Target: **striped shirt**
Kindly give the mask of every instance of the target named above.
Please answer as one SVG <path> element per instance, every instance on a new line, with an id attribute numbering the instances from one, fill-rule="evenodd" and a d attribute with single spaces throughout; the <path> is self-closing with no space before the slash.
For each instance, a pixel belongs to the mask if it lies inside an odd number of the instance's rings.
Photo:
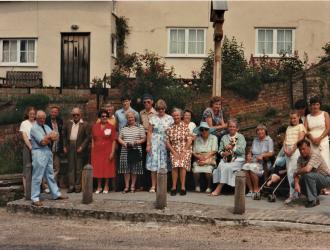
<path id="1" fill-rule="evenodd" d="M 298 159 L 297 163 L 299 168 L 304 168 L 302 167 L 308 166 L 312 167 L 313 170 L 312 171 L 319 173 L 325 176 L 330 176 L 330 171 L 328 167 L 322 157 L 322 156 L 316 153 L 312 153 L 309 157 L 305 158 L 304 159 L 301 155 Z"/>
<path id="2" fill-rule="evenodd" d="M 145 138 L 146 136 L 144 128 L 142 125 L 136 125 L 132 126 L 126 126 L 121 129 L 119 135 L 122 140 L 127 143 L 132 143 L 138 140 Z"/>

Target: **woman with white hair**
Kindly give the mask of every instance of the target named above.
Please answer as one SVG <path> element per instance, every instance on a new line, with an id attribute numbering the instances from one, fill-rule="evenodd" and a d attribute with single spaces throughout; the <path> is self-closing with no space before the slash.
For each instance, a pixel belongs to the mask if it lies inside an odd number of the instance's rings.
<path id="1" fill-rule="evenodd" d="M 220 195 L 222 189 L 225 184 L 235 187 L 235 176 L 236 172 L 240 170 L 245 160 L 245 152 L 246 142 L 244 136 L 238 132 L 238 127 L 236 119 L 230 119 L 228 122 L 228 131 L 229 133 L 223 136 L 220 142 L 219 152 L 222 158 L 218 166 L 213 172 L 213 183 L 217 183 L 217 188 L 209 195 L 216 196 Z"/>

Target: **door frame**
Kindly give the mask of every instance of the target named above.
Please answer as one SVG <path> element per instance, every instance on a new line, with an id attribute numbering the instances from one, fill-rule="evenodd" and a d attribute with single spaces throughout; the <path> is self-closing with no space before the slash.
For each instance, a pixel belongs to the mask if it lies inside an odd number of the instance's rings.
<path id="1" fill-rule="evenodd" d="M 62 90 L 64 88 L 63 75 L 64 55 L 63 45 L 62 41 L 63 35 L 83 35 L 88 36 L 88 41 L 89 45 L 88 50 L 88 59 L 89 59 L 87 67 L 87 75 L 89 82 L 90 80 L 90 60 L 91 62 L 90 55 L 91 42 L 90 35 L 91 37 L 91 32 L 61 32 L 60 40 L 61 46 L 61 50 L 60 55 L 61 53 L 61 57 L 60 68 L 61 66 L 60 75 L 60 90 Z"/>

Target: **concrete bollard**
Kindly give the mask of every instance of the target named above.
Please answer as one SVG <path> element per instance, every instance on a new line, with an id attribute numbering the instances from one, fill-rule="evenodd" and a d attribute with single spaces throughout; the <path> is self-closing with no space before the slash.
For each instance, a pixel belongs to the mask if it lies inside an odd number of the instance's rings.
<path id="1" fill-rule="evenodd" d="M 245 213 L 245 197 L 246 179 L 245 173 L 244 171 L 240 171 L 236 174 L 235 181 L 235 199 L 234 210 L 234 214 L 241 214 Z"/>
<path id="2" fill-rule="evenodd" d="M 156 201 L 156 209 L 164 209 L 167 205 L 167 170 L 163 168 L 162 168 L 158 170 L 157 175 L 157 184 Z"/>
<path id="3" fill-rule="evenodd" d="M 24 175 L 25 173 L 25 199 L 27 200 L 31 200 L 31 191 L 32 175 L 32 164 L 30 163 L 28 163 L 25 168 L 26 173 L 25 171 Z"/>
<path id="4" fill-rule="evenodd" d="M 88 204 L 92 203 L 93 199 L 93 169 L 91 165 L 89 164 L 88 164 L 84 166 L 82 173 L 82 203 L 84 204 Z"/>

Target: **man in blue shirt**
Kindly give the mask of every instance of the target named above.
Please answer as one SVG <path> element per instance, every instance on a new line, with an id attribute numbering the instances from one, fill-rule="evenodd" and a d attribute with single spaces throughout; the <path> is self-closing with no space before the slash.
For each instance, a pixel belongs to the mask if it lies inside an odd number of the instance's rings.
<path id="1" fill-rule="evenodd" d="M 60 191 L 54 178 L 53 163 L 53 157 L 51 149 L 52 143 L 58 139 L 58 133 L 52 131 L 49 126 L 45 125 L 46 116 L 45 111 L 39 110 L 36 115 L 36 122 L 33 126 L 30 133 L 31 134 L 32 154 L 32 165 L 33 167 L 32 174 L 31 195 L 32 205 L 39 207 L 43 205 L 40 200 L 40 187 L 43 176 L 46 179 L 53 199 L 67 199 L 67 197 L 61 195 Z"/>
<path id="2" fill-rule="evenodd" d="M 131 104 L 131 99 L 129 95 L 125 95 L 121 97 L 122 106 L 123 107 L 115 112 L 115 116 L 117 121 L 118 131 L 121 131 L 119 130 L 127 125 L 126 112 L 129 111 L 133 112 L 135 115 L 135 117 L 136 123 L 140 123 L 140 120 L 139 113 L 130 106 Z"/>

